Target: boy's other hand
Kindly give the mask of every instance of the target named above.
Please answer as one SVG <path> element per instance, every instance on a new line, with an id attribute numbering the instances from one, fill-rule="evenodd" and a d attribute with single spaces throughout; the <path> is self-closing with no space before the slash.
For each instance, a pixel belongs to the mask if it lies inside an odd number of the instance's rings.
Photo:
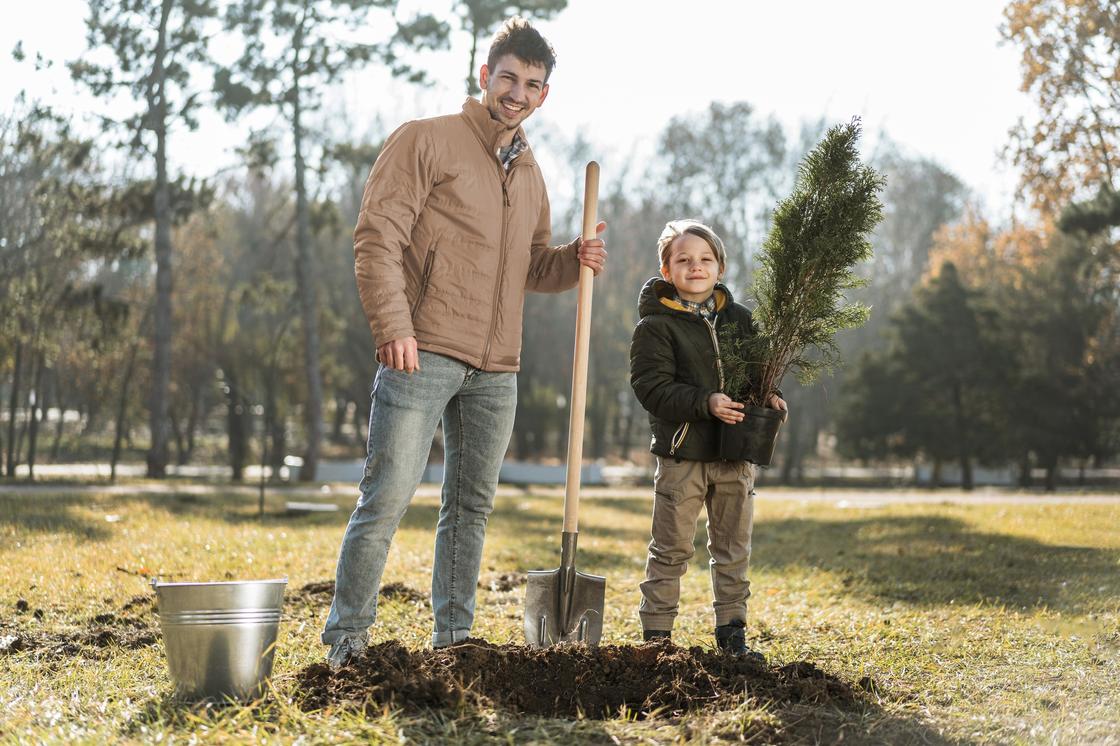
<path id="1" fill-rule="evenodd" d="M 736 402 L 726 395 L 722 393 L 715 393 L 709 396 L 708 402 L 709 410 L 714 417 L 728 424 L 735 424 L 742 421 L 745 417 L 744 413 L 740 410 L 744 409 L 744 404 Z"/>
<path id="2" fill-rule="evenodd" d="M 605 249 L 605 242 L 597 236 L 606 230 L 606 222 L 599 222 L 596 227 L 596 239 L 583 239 L 577 250 L 577 257 L 582 265 L 590 267 L 597 277 L 604 269 L 607 256 Z"/>
<path id="3" fill-rule="evenodd" d="M 417 342 L 415 337 L 408 337 L 390 341 L 378 347 L 377 355 L 380 362 L 390 368 L 403 371 L 407 373 L 411 373 L 420 369 L 418 354 Z"/>
<path id="4" fill-rule="evenodd" d="M 770 408 L 779 410 L 785 413 L 784 419 L 788 419 L 788 406 L 785 400 L 777 394 L 771 394 L 771 395 L 767 402 L 766 406 Z"/>

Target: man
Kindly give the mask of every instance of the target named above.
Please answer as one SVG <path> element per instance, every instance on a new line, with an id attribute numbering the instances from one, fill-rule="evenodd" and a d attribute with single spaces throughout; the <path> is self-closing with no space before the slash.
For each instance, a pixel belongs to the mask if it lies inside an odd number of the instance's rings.
<path id="1" fill-rule="evenodd" d="M 335 595 L 321 640 L 331 646 L 327 661 L 336 670 L 366 646 L 390 542 L 421 478 L 437 424 L 443 419 L 445 470 L 432 576 L 433 648 L 465 641 L 473 623 L 476 586 L 486 525 L 514 419 L 525 291 L 557 292 L 576 286 L 581 263 L 600 273 L 607 255 L 599 238 L 550 249 L 550 213 L 546 189 L 521 125 L 545 100 L 556 55 L 546 40 L 523 19 L 513 18 L 497 32 L 479 76 L 482 100 L 468 98 L 460 114 L 406 123 L 388 138 L 368 178 L 355 234 L 355 270 L 360 297 L 374 337 L 380 364 L 374 380 L 367 457 L 358 502 L 345 531 L 337 567 Z"/>

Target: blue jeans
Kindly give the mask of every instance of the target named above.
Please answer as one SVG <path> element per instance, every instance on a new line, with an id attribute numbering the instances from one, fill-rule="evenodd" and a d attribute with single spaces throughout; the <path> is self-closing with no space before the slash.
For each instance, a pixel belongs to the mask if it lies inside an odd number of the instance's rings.
<path id="1" fill-rule="evenodd" d="M 345 636 L 367 637 L 376 615 L 377 596 L 392 539 L 422 477 L 438 422 L 442 419 L 445 448 L 445 463 L 442 502 L 437 523 L 431 593 L 434 618 L 433 647 L 440 647 L 466 639 L 473 623 L 477 582 L 487 521 L 492 508 L 500 469 L 512 432 L 516 403 L 516 373 L 484 372 L 448 357 L 420 351 L 420 370 L 411 374 L 380 366 L 374 379 L 365 471 L 359 486 L 360 495 L 345 532 L 337 565 L 335 594 L 321 640 L 330 645 Z"/>

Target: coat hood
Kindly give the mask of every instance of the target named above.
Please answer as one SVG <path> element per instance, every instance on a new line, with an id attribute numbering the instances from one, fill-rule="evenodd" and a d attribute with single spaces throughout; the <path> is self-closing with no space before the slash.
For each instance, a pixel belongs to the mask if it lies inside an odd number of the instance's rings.
<path id="1" fill-rule="evenodd" d="M 678 313 L 689 317 L 695 316 L 676 299 L 676 289 L 672 284 L 660 277 L 651 277 L 644 285 L 639 293 L 638 308 L 640 318 L 659 313 L 671 314 Z M 713 291 L 715 296 L 717 313 L 735 301 L 727 287 L 721 283 L 717 283 Z"/>

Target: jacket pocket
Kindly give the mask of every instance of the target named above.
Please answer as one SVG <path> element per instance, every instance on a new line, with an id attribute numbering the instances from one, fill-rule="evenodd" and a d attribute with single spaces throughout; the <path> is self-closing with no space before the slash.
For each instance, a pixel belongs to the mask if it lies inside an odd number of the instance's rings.
<path id="1" fill-rule="evenodd" d="M 419 308 L 427 292 L 436 254 L 436 248 L 432 247 L 428 250 L 425 260 L 416 297 L 412 304 L 410 311 L 410 316 L 414 319 Z"/>
<path id="2" fill-rule="evenodd" d="M 680 449 L 689 431 L 691 423 L 686 422 L 681 424 L 674 432 L 670 440 L 670 448 L 669 452 L 671 456 L 675 456 L 676 452 Z"/>

